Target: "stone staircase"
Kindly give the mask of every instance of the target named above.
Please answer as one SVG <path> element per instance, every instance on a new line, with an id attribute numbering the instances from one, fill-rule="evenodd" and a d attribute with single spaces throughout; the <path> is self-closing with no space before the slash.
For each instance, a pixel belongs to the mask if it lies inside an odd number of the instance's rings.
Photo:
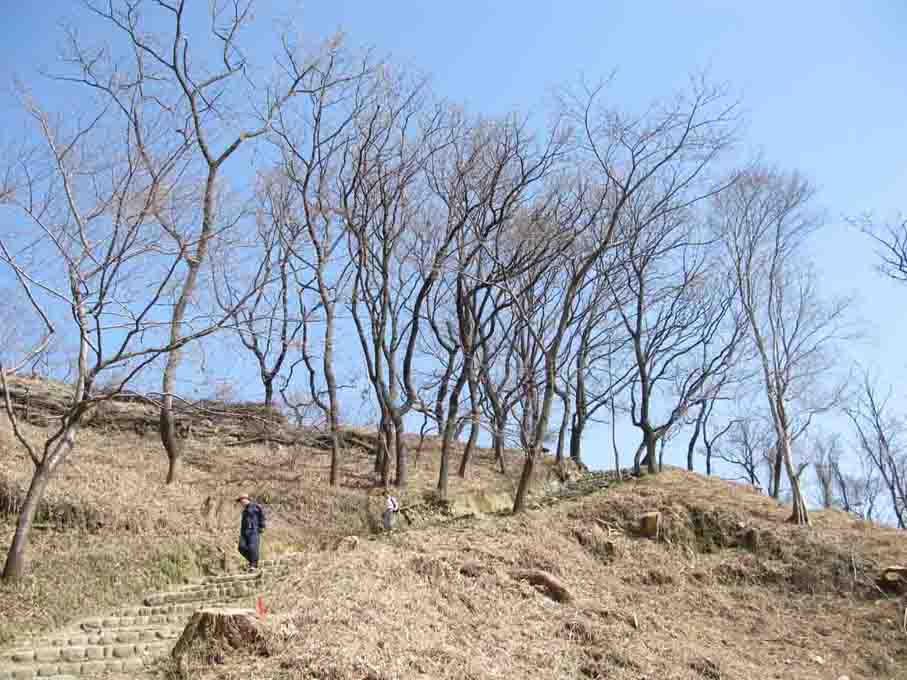
<path id="1" fill-rule="evenodd" d="M 139 674 L 154 661 L 169 654 L 189 618 L 197 609 L 208 606 L 225 605 L 253 607 L 257 595 L 270 583 L 284 575 L 303 558 L 303 553 L 291 553 L 272 560 L 261 560 L 259 571 L 253 574 L 242 573 L 202 578 L 164 592 L 149 593 L 139 605 L 116 610 L 106 616 L 84 619 L 50 635 L 17 639 L 12 647 L 0 651 L 0 680 L 43 678 L 62 680 L 112 673 Z"/>

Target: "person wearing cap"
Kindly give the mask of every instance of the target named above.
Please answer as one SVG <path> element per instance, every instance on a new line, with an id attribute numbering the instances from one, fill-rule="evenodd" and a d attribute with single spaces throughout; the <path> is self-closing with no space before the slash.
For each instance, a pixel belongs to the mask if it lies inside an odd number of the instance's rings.
<path id="1" fill-rule="evenodd" d="M 260 549 L 260 535 L 266 528 L 265 516 L 261 506 L 251 500 L 247 494 L 243 493 L 238 496 L 236 500 L 243 508 L 241 522 L 241 530 L 238 550 L 248 562 L 248 570 L 254 570 L 258 568 Z"/>

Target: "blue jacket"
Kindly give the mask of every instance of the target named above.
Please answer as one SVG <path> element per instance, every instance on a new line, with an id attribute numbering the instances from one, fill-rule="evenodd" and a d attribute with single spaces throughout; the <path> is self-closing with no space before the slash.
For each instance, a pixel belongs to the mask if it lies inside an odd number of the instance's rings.
<path id="1" fill-rule="evenodd" d="M 241 536 L 246 537 L 256 536 L 266 528 L 266 522 L 264 513 L 261 507 L 257 503 L 251 502 L 243 509 L 241 523 Z"/>

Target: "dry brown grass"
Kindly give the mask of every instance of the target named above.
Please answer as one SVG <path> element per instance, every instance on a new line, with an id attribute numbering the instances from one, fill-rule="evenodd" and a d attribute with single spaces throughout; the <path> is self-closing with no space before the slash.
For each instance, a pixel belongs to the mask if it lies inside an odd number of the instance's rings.
<path id="1" fill-rule="evenodd" d="M 638 482 L 628 482 L 603 494 L 515 517 L 482 519 L 396 534 L 389 539 L 362 542 L 353 552 L 318 552 L 266 600 L 278 620 L 291 621 L 297 633 L 291 640 L 274 643 L 270 657 L 234 656 L 215 669 L 194 668 L 192 678 L 313 678 L 337 680 L 379 679 L 606 678 L 614 680 L 751 680 L 762 679 L 833 680 L 846 673 L 852 680 L 907 678 L 907 633 L 901 628 L 905 601 L 883 596 L 862 582 L 876 566 L 905 561 L 903 537 L 895 531 L 859 525 L 840 513 L 818 513 L 814 529 L 800 529 L 784 524 L 786 509 L 739 486 L 675 471 Z M 555 575 L 573 594 L 569 603 L 559 603 L 512 575 L 514 569 L 543 569 Z M 633 535 L 640 510 L 660 510 L 666 515 L 664 539 L 656 542 Z M 768 538 L 751 550 L 732 546 L 741 527 L 756 529 Z M 856 582 L 834 578 L 837 562 L 852 555 L 857 566 Z M 797 555 L 806 556 L 813 569 L 799 565 Z"/>
<path id="2" fill-rule="evenodd" d="M 39 631 L 137 599 L 141 593 L 218 568 L 224 554 L 231 569 L 243 562 L 236 551 L 239 510 L 232 501 L 241 489 L 265 502 L 270 524 L 262 546 L 266 555 L 318 546 L 327 538 L 371 532 L 379 523 L 382 502 L 370 474 L 373 459 L 362 449 L 349 449 L 343 459 L 342 484 L 334 489 L 327 485 L 329 454 L 324 450 L 302 447 L 285 447 L 273 450 L 266 445 L 227 447 L 214 440 L 186 441 L 184 474 L 179 484 L 165 486 L 166 458 L 155 433 L 140 437 L 132 433 L 87 428 L 79 434 L 76 449 L 51 482 L 39 522 L 47 528 L 32 533 L 29 576 L 17 586 L 0 585 L 0 643 L 27 630 Z M 15 517 L 7 511 L 24 493 L 31 475 L 31 465 L 4 422 L 0 427 L 0 534 L 12 537 Z M 515 454 L 511 454 L 509 475 L 498 474 L 488 453 L 480 452 L 466 480 L 450 479 L 453 494 L 475 489 L 511 489 L 519 469 Z M 401 495 L 405 503 L 420 498 L 434 487 L 437 470 L 437 445 L 432 441 L 412 465 L 410 490 Z M 29 436 L 38 443 L 45 430 L 24 425 Z"/>

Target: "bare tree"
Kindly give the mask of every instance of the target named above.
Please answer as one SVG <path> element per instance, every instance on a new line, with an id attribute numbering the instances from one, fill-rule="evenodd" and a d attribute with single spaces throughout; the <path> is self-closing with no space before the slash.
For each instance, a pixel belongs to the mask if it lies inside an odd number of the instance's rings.
<path id="1" fill-rule="evenodd" d="M 551 332 L 541 333 L 531 327 L 533 340 L 542 350 L 544 373 L 539 389 L 539 407 L 532 412 L 533 428 L 525 443 L 526 456 L 513 510 L 522 510 L 537 457 L 548 431 L 562 345 L 575 318 L 577 296 L 595 277 L 595 266 L 615 245 L 615 237 L 629 202 L 639 193 L 649 195 L 652 221 L 677 207 L 684 194 L 689 205 L 713 193 L 718 188 L 706 171 L 728 146 L 734 134 L 735 106 L 726 102 L 721 91 L 694 82 L 689 94 L 675 99 L 641 117 L 624 115 L 600 104 L 603 87 L 586 90 L 565 102 L 566 118 L 577 122 L 577 147 L 583 166 L 583 177 L 563 177 L 554 188 L 556 200 L 552 201 L 546 228 L 531 235 L 530 241 L 544 241 L 553 263 L 565 268 L 566 275 L 560 283 L 560 312 L 552 320 Z M 585 249 L 567 247 L 578 242 L 589 246 Z M 520 307 L 517 312 L 528 320 L 528 310 Z"/>
<path id="2" fill-rule="evenodd" d="M 810 207 L 814 191 L 808 183 L 797 175 L 787 175 L 767 169 L 755 168 L 741 174 L 732 188 L 716 199 L 719 228 L 735 268 L 742 305 L 758 357 L 763 387 L 776 437 L 775 447 L 790 483 L 793 508 L 790 520 L 798 524 L 809 524 L 809 519 L 792 445 L 806 431 L 814 416 L 833 407 L 840 397 L 841 384 L 834 384 L 832 353 L 836 342 L 844 338 L 844 316 L 848 307 L 848 300 L 823 301 L 818 294 L 815 276 L 808 263 L 798 257 L 803 240 L 820 225 L 820 217 Z"/>
<path id="3" fill-rule="evenodd" d="M 339 178 L 340 210 L 348 236 L 347 245 L 353 268 L 350 308 L 369 377 L 380 412 L 381 448 L 376 461 L 383 483 L 389 482 L 389 453 L 396 451 L 396 485 L 407 486 L 407 461 L 403 419 L 420 398 L 414 379 L 413 363 L 426 299 L 440 276 L 463 222 L 438 225 L 431 220 L 424 172 L 428 159 L 448 144 L 456 129 L 443 107 L 433 105 L 423 85 L 401 76 L 384 78 L 375 97 L 356 120 L 356 142 L 351 164 Z M 423 262 L 413 262 L 415 252 L 426 258 Z"/>
<path id="4" fill-rule="evenodd" d="M 480 408 L 478 359 L 479 347 L 487 342 L 498 326 L 501 314 L 511 303 L 500 292 L 500 283 L 519 274 L 524 261 L 519 250 L 509 252 L 510 257 L 504 257 L 499 242 L 509 234 L 508 224 L 524 219 L 533 189 L 550 171 L 559 152 L 559 141 L 554 138 L 542 139 L 540 143 L 527 132 L 525 124 L 511 117 L 499 121 L 485 120 L 466 122 L 444 151 L 432 157 L 427 165 L 427 180 L 438 206 L 436 218 L 448 232 L 453 224 L 457 233 L 451 258 L 454 319 L 450 326 L 457 331 L 456 343 L 462 353 L 458 376 L 452 385 L 442 437 L 441 468 L 438 487 L 442 498 L 446 498 L 448 458 L 457 427 L 461 391 L 468 388 L 470 433 L 458 470 L 459 476 L 464 477 L 479 431 Z M 432 262 L 431 258 L 423 256 L 421 261 Z"/>
<path id="5" fill-rule="evenodd" d="M 596 419 L 600 410 L 607 406 L 611 408 L 612 424 L 616 416 L 615 399 L 626 386 L 633 370 L 622 360 L 628 343 L 615 309 L 613 292 L 607 282 L 607 273 L 601 269 L 611 265 L 607 262 L 600 262 L 597 266 L 596 284 L 589 290 L 587 307 L 574 326 L 574 336 L 568 344 L 569 353 L 565 361 L 566 380 L 570 388 L 563 393 L 573 398 L 573 404 L 565 408 L 565 418 L 570 414 L 570 434 L 569 455 L 575 464 L 583 466 L 581 447 L 582 437 L 588 424 Z M 618 455 L 615 447 L 615 467 L 619 469 Z M 620 360 L 619 368 L 615 366 L 615 357 Z"/>
<path id="6" fill-rule="evenodd" d="M 903 420 L 892 413 L 890 390 L 884 395 L 868 374 L 864 374 L 860 395 L 855 405 L 844 410 L 853 424 L 858 446 L 862 455 L 877 475 L 899 528 L 907 528 L 907 450 L 901 442 L 905 430 Z"/>
<path id="7" fill-rule="evenodd" d="M 162 190 L 151 204 L 163 234 L 181 254 L 175 298 L 169 322 L 170 344 L 178 348 L 168 354 L 163 373 L 160 424 L 161 439 L 168 456 L 167 484 L 177 480 L 181 462 L 181 447 L 176 435 L 173 404 L 177 373 L 181 360 L 181 339 L 193 331 L 189 310 L 197 291 L 199 275 L 220 232 L 234 225 L 223 207 L 222 168 L 245 144 L 268 133 L 283 105 L 302 92 L 307 75 L 318 69 L 325 55 L 302 55 L 292 40 L 283 37 L 277 75 L 269 84 L 258 83 L 240 42 L 251 20 L 254 0 L 209 4 L 209 32 L 199 44 L 191 41 L 187 29 L 189 9 L 186 0 L 169 2 L 138 0 L 83 0 L 85 6 L 123 41 L 128 59 L 114 59 L 109 48 L 92 49 L 82 44 L 74 31 L 69 31 L 69 60 L 76 74 L 65 78 L 91 87 L 130 118 L 144 168 Z M 176 210 L 171 196 L 182 182 L 195 188 Z M 150 26 L 167 26 L 163 33 L 155 34 Z M 337 43 L 329 42 L 324 51 L 329 54 Z M 206 67 L 204 56 L 217 55 Z"/>
<path id="8" fill-rule="evenodd" d="M 903 282 L 907 281 L 907 220 L 902 216 L 891 223 L 882 225 L 876 224 L 869 215 L 859 219 L 851 220 L 851 223 L 856 225 L 873 240 L 878 248 L 879 270 L 885 275 L 897 281 Z"/>
<path id="9" fill-rule="evenodd" d="M 630 203 L 623 233 L 626 251 L 619 263 L 623 283 L 629 295 L 616 303 L 626 332 L 631 341 L 635 369 L 630 388 L 632 423 L 642 431 L 642 439 L 633 464 L 638 475 L 643 462 L 653 474 L 656 469 L 656 447 L 659 441 L 684 421 L 692 407 L 714 401 L 728 381 L 728 375 L 738 362 L 745 328 L 743 319 L 736 307 L 736 286 L 717 256 L 717 250 L 696 231 L 694 216 L 681 207 L 650 219 L 651 208 L 644 202 L 640 205 Z M 670 404 L 661 415 L 655 410 L 658 403 Z"/>
<path id="10" fill-rule="evenodd" d="M 826 437 L 820 436 L 814 437 L 812 441 L 812 468 L 817 484 L 818 498 L 820 506 L 825 509 L 830 509 L 839 505 L 836 490 L 836 471 L 840 470 L 841 458 L 840 440 L 835 434 Z"/>
<path id="11" fill-rule="evenodd" d="M 131 117 L 114 115 L 104 106 L 82 117 L 67 114 L 63 124 L 25 96 L 26 109 L 36 129 L 35 152 L 25 155 L 17 166 L 17 189 L 5 199 L 16 211 L 21 234 L 12 230 L 0 237 L 0 261 L 11 269 L 22 295 L 48 332 L 28 351 L 22 353 L 18 361 L 0 366 L 5 410 L 16 438 L 33 462 L 34 471 L 6 560 L 3 578 L 14 581 L 24 574 L 26 549 L 35 513 L 53 474 L 72 452 L 85 415 L 100 402 L 118 396 L 136 376 L 151 365 L 194 340 L 215 332 L 228 322 L 229 314 L 195 317 L 193 331 L 175 340 L 166 336 L 161 316 L 168 312 L 167 289 L 176 282 L 182 253 L 163 249 L 161 228 L 153 213 L 162 191 L 159 177 L 148 171 L 135 138 L 142 133 Z M 44 349 L 58 327 L 50 319 L 61 317 L 60 327 L 77 340 L 75 375 L 66 409 L 39 448 L 33 445 L 21 428 L 18 415 L 10 395 L 10 378 Z M 105 375 L 108 379 L 103 390 L 96 389 Z"/>
<path id="12" fill-rule="evenodd" d="M 261 204 L 256 211 L 256 229 L 253 233 L 253 242 L 247 245 L 225 240 L 217 244 L 217 254 L 211 263 L 217 274 L 213 288 L 220 308 L 232 311 L 236 335 L 242 344 L 255 358 L 264 393 L 264 404 L 273 406 L 275 381 L 284 366 L 291 348 L 295 345 L 305 322 L 292 303 L 296 287 L 293 252 L 302 248 L 298 232 L 294 233 L 288 226 L 294 207 L 289 188 L 279 174 L 260 177 L 257 200 Z M 256 292 L 245 305 L 237 305 L 237 300 L 251 285 L 243 281 L 244 271 L 254 272 L 255 279 L 250 283 Z"/>
<path id="13" fill-rule="evenodd" d="M 876 519 L 879 509 L 879 501 L 883 494 L 883 481 L 877 469 L 867 456 L 859 456 L 858 466 L 855 470 L 853 465 L 846 467 L 841 459 L 831 462 L 830 467 L 835 489 L 835 497 L 841 510 L 854 514 L 866 520 L 872 521 Z"/>
<path id="14" fill-rule="evenodd" d="M 757 417 L 733 419 L 729 427 L 727 444 L 717 451 L 707 452 L 707 460 L 716 459 L 740 469 L 742 473 L 741 478 L 754 486 L 763 487 L 759 472 L 765 469 L 770 459 L 770 452 L 775 438 L 772 425 Z"/>
<path id="15" fill-rule="evenodd" d="M 313 350 L 307 327 L 303 329 L 303 342 L 299 344 L 301 358 L 294 363 L 286 379 L 283 394 L 292 382 L 293 371 L 301 362 L 305 369 L 311 402 L 323 413 L 331 438 L 330 484 L 337 485 L 339 478 L 340 436 L 340 389 L 335 368 L 334 349 L 338 318 L 337 309 L 347 293 L 352 273 L 352 261 L 342 261 L 348 236 L 343 219 L 343 183 L 339 178 L 345 173 L 355 174 L 359 166 L 357 130 L 357 121 L 373 102 L 376 66 L 367 58 L 356 59 L 334 47 L 320 67 L 309 72 L 303 82 L 304 93 L 279 112 L 275 130 L 282 157 L 281 173 L 288 183 L 293 206 L 284 225 L 282 237 L 293 264 L 292 270 L 300 316 L 306 319 L 314 315 L 323 328 L 319 346 Z"/>

